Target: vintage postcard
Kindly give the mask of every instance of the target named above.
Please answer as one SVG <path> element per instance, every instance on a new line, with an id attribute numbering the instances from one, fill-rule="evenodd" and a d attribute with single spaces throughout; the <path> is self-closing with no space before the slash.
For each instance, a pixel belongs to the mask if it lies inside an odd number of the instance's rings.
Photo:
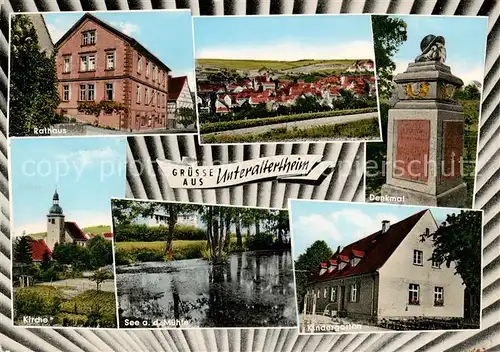
<path id="1" fill-rule="evenodd" d="M 296 304 L 290 244 L 288 211 L 254 208 L 118 199 L 111 199 L 115 238 L 116 281 L 118 297 L 119 328 L 213 328 L 246 327 L 296 327 Z"/>
<path id="2" fill-rule="evenodd" d="M 377 204 L 297 200 L 290 200 L 291 229 L 295 279 L 299 312 L 300 333 L 347 333 L 430 330 L 464 330 L 480 328 L 482 259 L 481 254 L 483 211 L 448 208 Z"/>
<path id="3" fill-rule="evenodd" d="M 124 11 L 36 13 L 16 14 L 11 15 L 10 86 L 9 112 L 9 136 L 120 135 L 138 133 L 179 133 L 195 131 L 194 82 L 194 67 L 192 22 L 190 10 L 170 11 Z M 153 33 L 176 33 L 163 40 Z"/>
<path id="4" fill-rule="evenodd" d="M 366 178 L 366 201 L 372 202 L 472 208 L 475 185 L 475 172 L 483 74 L 486 48 L 487 17 L 403 16 L 397 15 L 385 16 L 372 15 L 382 125 L 383 143 L 367 143 Z M 388 41 L 394 41 L 393 49 L 387 49 Z"/>
<path id="5" fill-rule="evenodd" d="M 380 140 L 380 125 L 377 104 L 377 91 L 374 70 L 374 56 L 370 16 L 364 15 L 341 16 L 336 15 L 312 16 L 223 16 L 193 17 L 196 66 L 197 109 L 201 144 L 246 143 L 263 142 Z M 219 40 L 215 33 L 224 33 L 224 40 Z"/>
<path id="6" fill-rule="evenodd" d="M 125 164 L 125 138 L 97 138 L 15 138 L 10 140 L 11 186 L 11 214 L 13 309 L 13 322 L 15 326 L 117 328 L 114 274 L 112 248 L 113 235 L 109 201 L 110 197 L 125 194 L 125 174 L 119 170 Z"/>
<path id="7" fill-rule="evenodd" d="M 359 201 L 364 198 L 364 144 L 359 142 L 341 143 L 290 143 L 270 144 L 263 146 L 257 144 L 249 145 L 238 144 L 226 145 L 199 145 L 197 134 L 159 136 L 153 135 L 127 137 L 128 144 L 127 163 L 127 198 L 148 199 L 188 202 L 198 202 L 272 208 L 287 208 L 289 199 L 299 198 L 328 200 Z"/>

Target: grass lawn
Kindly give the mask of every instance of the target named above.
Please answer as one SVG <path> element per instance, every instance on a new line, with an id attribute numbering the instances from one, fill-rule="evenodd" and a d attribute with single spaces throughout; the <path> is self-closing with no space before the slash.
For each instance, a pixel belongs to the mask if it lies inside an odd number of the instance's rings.
<path id="1" fill-rule="evenodd" d="M 210 134 L 201 136 L 205 143 L 237 143 L 260 142 L 288 141 L 297 140 L 301 140 L 340 139 L 345 138 L 354 139 L 379 138 L 378 118 L 370 120 L 353 121 L 348 123 L 331 125 L 317 126 L 306 128 L 299 128 L 295 127 L 289 129 L 285 127 L 273 128 L 268 131 L 263 133 L 234 135 L 229 133 L 219 134 Z"/>
<path id="2" fill-rule="evenodd" d="M 164 251 L 165 245 L 165 241 L 139 242 L 115 242 L 115 257 L 116 265 L 124 265 L 135 262 L 159 261 L 166 260 L 166 256 Z M 207 248 L 206 240 L 173 240 L 173 251 L 172 255 L 174 260 L 178 260 L 202 258 Z M 231 245 L 233 248 L 236 244 L 236 237 L 232 236 L 231 239 Z M 243 246 L 245 246 L 246 240 L 246 236 L 242 236 L 242 240 Z"/>
<path id="3" fill-rule="evenodd" d="M 348 66 L 353 64 L 356 60 L 309 60 L 287 61 L 263 60 L 242 60 L 220 59 L 197 59 L 196 61 L 197 65 L 217 66 L 221 68 L 247 70 L 258 70 L 264 67 L 269 69 L 280 70 L 292 69 L 294 68 L 316 64 L 321 64 L 344 65 Z"/>

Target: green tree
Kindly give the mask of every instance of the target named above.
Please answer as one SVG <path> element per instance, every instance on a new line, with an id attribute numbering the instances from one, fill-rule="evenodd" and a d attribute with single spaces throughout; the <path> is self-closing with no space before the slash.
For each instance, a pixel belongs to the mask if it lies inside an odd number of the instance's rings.
<path id="1" fill-rule="evenodd" d="M 332 254 L 332 252 L 325 241 L 318 240 L 308 247 L 304 253 L 300 254 L 298 258 L 295 262 L 295 267 L 296 289 L 299 309 L 301 309 L 303 303 L 303 299 L 307 289 L 307 285 L 311 282 L 312 277 L 319 269 L 319 264 L 324 261 L 328 260 Z"/>
<path id="2" fill-rule="evenodd" d="M 40 265 L 41 270 L 46 270 L 50 268 L 51 264 L 51 258 L 48 250 L 46 249 L 43 254 L 42 258 L 41 267 Z"/>
<path id="3" fill-rule="evenodd" d="M 95 282 L 96 284 L 96 289 L 99 293 L 100 287 L 100 286 L 104 281 L 112 278 L 112 274 L 107 272 L 104 270 L 99 269 L 99 270 L 94 271 L 91 277 L 89 278 L 90 280 Z"/>
<path id="4" fill-rule="evenodd" d="M 111 242 L 106 240 L 101 236 L 96 236 L 88 242 L 87 248 L 89 256 L 89 265 L 93 268 L 99 268 L 113 263 L 112 246 Z"/>
<path id="5" fill-rule="evenodd" d="M 423 241 L 430 239 L 433 243 L 435 247 L 431 257 L 427 259 L 445 264 L 448 268 L 453 263 L 456 271 L 455 274 L 459 274 L 469 292 L 470 311 L 474 320 L 479 320 L 480 307 L 479 306 L 481 290 L 481 241 L 482 213 L 475 211 L 462 211 L 458 214 L 455 213 L 447 215 L 446 221 L 440 225 L 436 232 L 428 235 L 423 234 L 421 240 Z"/>
<path id="6" fill-rule="evenodd" d="M 14 264 L 32 264 L 32 248 L 31 243 L 32 239 L 28 236 L 22 236 L 13 240 L 13 244 Z"/>
<path id="7" fill-rule="evenodd" d="M 407 25 L 405 21 L 401 19 L 384 15 L 374 15 L 372 18 L 372 26 L 374 42 L 375 59 L 378 83 L 378 88 L 379 96 L 383 99 L 390 99 L 392 92 L 392 86 L 393 72 L 396 66 L 392 58 L 394 54 L 398 51 L 401 44 L 407 40 Z"/>
<path id="8" fill-rule="evenodd" d="M 95 118 L 94 123 L 95 127 L 100 125 L 100 121 L 99 121 L 101 113 L 104 112 L 108 114 L 115 113 L 127 113 L 127 108 L 123 104 L 110 100 L 103 100 L 99 102 L 93 101 L 78 101 L 78 112 L 94 116 Z"/>
<path id="9" fill-rule="evenodd" d="M 185 107 L 182 107 L 178 109 L 179 123 L 185 128 L 186 128 L 190 125 L 194 124 L 196 120 L 196 115 L 194 109 Z"/>
<path id="10" fill-rule="evenodd" d="M 87 268 L 89 264 L 89 260 L 88 249 L 84 247 L 79 246 L 74 243 L 62 244 L 58 244 L 54 247 L 52 255 L 53 259 L 57 261 L 57 263 L 64 265 L 73 265 L 74 269 L 81 270 Z"/>
<path id="11" fill-rule="evenodd" d="M 142 205 L 146 203 L 133 200 L 123 199 L 112 199 L 111 204 L 112 209 L 113 227 L 124 225 L 129 225 L 146 211 L 145 207 Z"/>
<path id="12" fill-rule="evenodd" d="M 57 79 L 55 61 L 55 53 L 50 55 L 41 49 L 36 31 L 28 15 L 17 15 L 12 17 L 11 28 L 10 92 L 9 119 L 9 132 L 11 136 L 18 136 L 33 135 L 33 128 L 47 128 L 57 121 L 55 111 L 60 102 L 57 86 Z"/>

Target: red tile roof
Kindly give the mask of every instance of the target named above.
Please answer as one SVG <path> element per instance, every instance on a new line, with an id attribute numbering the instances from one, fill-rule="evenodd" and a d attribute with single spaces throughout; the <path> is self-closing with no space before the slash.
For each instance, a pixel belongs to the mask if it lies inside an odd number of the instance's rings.
<path id="1" fill-rule="evenodd" d="M 177 99 L 180 94 L 185 83 L 187 83 L 187 76 L 182 76 L 178 77 L 171 77 L 168 83 L 168 101 L 173 101 L 177 100 Z"/>
<path id="2" fill-rule="evenodd" d="M 113 238 L 113 233 L 109 232 L 105 232 L 104 234 L 103 232 L 103 236 L 106 238 Z"/>
<path id="3" fill-rule="evenodd" d="M 327 263 L 325 262 L 321 262 L 320 265 L 322 268 L 326 268 L 327 267 Z"/>
<path id="4" fill-rule="evenodd" d="M 365 252 L 354 249 L 352 249 L 352 254 L 356 257 L 363 258 L 365 256 Z"/>
<path id="5" fill-rule="evenodd" d="M 32 239 L 31 242 L 32 256 L 32 260 L 35 261 L 42 261 L 44 253 L 47 251 L 50 257 L 52 255 L 52 251 L 48 247 L 43 239 L 38 240 Z"/>
<path id="6" fill-rule="evenodd" d="M 357 275 L 375 272 L 385 263 L 424 214 L 427 210 L 423 210 L 415 214 L 390 226 L 387 232 L 381 234 L 381 230 L 350 244 L 343 249 L 338 257 L 349 257 L 353 251 L 361 251 L 365 253 L 364 258 L 360 260 L 358 264 L 353 267 L 349 264 L 341 270 L 335 270 L 325 275 L 315 275 L 315 281 L 323 281 L 337 278 Z M 329 258 L 333 260 L 338 258 Z"/>
<path id="7" fill-rule="evenodd" d="M 73 239 L 79 241 L 87 241 L 89 238 L 86 236 L 75 222 L 65 222 L 65 228 Z"/>

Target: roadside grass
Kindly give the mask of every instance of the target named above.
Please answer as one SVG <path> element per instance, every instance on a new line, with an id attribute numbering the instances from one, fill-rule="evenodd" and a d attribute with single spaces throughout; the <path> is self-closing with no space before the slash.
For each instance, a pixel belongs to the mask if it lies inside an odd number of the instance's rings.
<path id="1" fill-rule="evenodd" d="M 274 128 L 267 132 L 255 134 L 233 135 L 229 133 L 225 134 L 210 134 L 202 136 L 204 143 L 237 143 L 260 142 L 270 142 L 308 139 L 313 140 L 330 138 L 335 139 L 349 138 L 354 139 L 361 139 L 369 137 L 375 138 L 379 137 L 378 117 L 373 119 L 356 121 L 342 124 L 315 126 L 301 129 L 296 127 L 289 129 L 285 127 L 278 128 Z"/>
<path id="2" fill-rule="evenodd" d="M 206 59 L 196 59 L 196 66 L 216 66 L 220 68 L 230 69 L 251 70 L 258 70 L 264 67 L 274 70 L 284 70 L 317 64 L 347 65 L 351 65 L 357 60 L 309 60 L 309 59 L 294 61 L 257 60 L 243 60 L 217 59 L 210 58 Z"/>
<path id="3" fill-rule="evenodd" d="M 212 133 L 261 126 L 283 123 L 289 122 L 302 121 L 318 118 L 340 116 L 344 116 L 364 113 L 377 112 L 377 107 L 371 107 L 367 108 L 344 110 L 336 110 L 287 115 L 283 115 L 272 117 L 267 117 L 243 120 L 216 122 L 205 123 L 200 126 L 200 133 L 204 134 L 208 133 Z"/>

